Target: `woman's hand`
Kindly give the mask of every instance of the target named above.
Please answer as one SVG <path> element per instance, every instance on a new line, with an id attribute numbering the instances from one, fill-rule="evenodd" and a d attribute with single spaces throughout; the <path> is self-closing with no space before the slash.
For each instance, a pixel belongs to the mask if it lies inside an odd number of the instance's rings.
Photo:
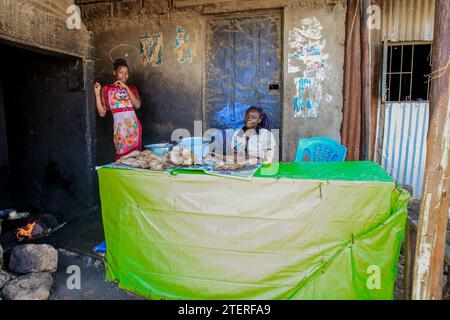
<path id="1" fill-rule="evenodd" d="M 130 97 L 133 107 L 137 109 L 140 109 L 141 105 L 141 101 L 125 83 L 119 80 L 118 79 L 115 83 L 114 81 L 114 85 L 119 88 L 124 89 L 126 90 Z"/>
<path id="2" fill-rule="evenodd" d="M 121 81 L 117 80 L 114 84 L 115 86 L 126 90 L 129 91 L 129 87 L 124 83 Z"/>
<path id="3" fill-rule="evenodd" d="M 94 91 L 96 96 L 95 99 L 96 103 L 96 107 L 100 117 L 104 117 L 106 114 L 106 109 L 103 103 L 101 96 L 101 91 L 102 87 L 101 87 L 100 83 L 96 82 L 94 84 Z"/>
<path id="4" fill-rule="evenodd" d="M 99 96 L 101 93 L 101 88 L 102 88 L 100 84 L 101 83 L 95 82 L 94 85 L 94 91 L 96 96 Z"/>

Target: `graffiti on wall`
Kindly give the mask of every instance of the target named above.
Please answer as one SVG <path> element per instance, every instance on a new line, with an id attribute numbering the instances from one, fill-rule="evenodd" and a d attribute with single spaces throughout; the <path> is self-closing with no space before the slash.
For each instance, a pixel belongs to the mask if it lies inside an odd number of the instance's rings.
<path id="1" fill-rule="evenodd" d="M 190 62 L 192 62 L 192 48 L 190 38 L 190 34 L 186 33 L 185 29 L 182 26 L 178 25 L 176 29 L 175 50 L 178 62 L 184 64 Z"/>
<path id="2" fill-rule="evenodd" d="M 317 117 L 319 107 L 323 97 L 322 84 L 327 77 L 328 63 L 329 55 L 324 52 L 326 46 L 326 42 L 322 35 L 323 27 L 318 19 L 314 17 L 303 19 L 301 28 L 294 28 L 289 31 L 289 43 L 288 72 L 302 74 L 302 76 L 294 78 L 296 89 L 296 94 L 294 98 L 294 117 Z M 331 98 L 327 95 L 327 101 Z"/>
<path id="3" fill-rule="evenodd" d="M 151 34 L 147 33 L 140 38 L 140 53 L 143 58 L 144 64 L 154 67 L 158 66 L 162 64 L 163 46 L 163 36 L 161 32 Z"/>

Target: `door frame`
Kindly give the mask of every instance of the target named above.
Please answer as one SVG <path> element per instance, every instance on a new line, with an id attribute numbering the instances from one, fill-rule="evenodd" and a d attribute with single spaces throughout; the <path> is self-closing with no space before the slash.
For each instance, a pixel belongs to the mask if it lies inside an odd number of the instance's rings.
<path id="1" fill-rule="evenodd" d="M 206 25 L 204 31 L 205 32 L 204 39 L 204 56 L 202 76 L 202 129 L 204 133 L 208 129 L 207 122 L 207 83 L 208 61 L 209 39 L 208 37 L 210 29 L 210 22 L 214 20 L 222 20 L 227 19 L 251 17 L 273 15 L 278 15 L 280 19 L 280 81 L 279 85 L 280 99 L 280 120 L 279 139 L 278 143 L 279 147 L 279 161 L 282 162 L 282 145 L 283 141 L 282 136 L 283 132 L 284 102 L 284 48 L 284 9 L 282 6 L 281 8 L 263 9 L 221 13 L 204 14 Z"/>

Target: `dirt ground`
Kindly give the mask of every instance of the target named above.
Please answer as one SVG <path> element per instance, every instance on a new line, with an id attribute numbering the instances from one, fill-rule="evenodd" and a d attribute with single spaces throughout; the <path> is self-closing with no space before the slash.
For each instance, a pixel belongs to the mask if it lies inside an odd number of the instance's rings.
<path id="1" fill-rule="evenodd" d="M 143 298 L 119 289 L 116 283 L 105 281 L 105 268 L 101 260 L 71 252 L 63 249 L 58 249 L 59 255 L 58 270 L 54 275 L 54 288 L 49 300 L 145 300 Z M 399 270 L 397 280 L 395 286 L 395 300 L 403 300 L 403 270 L 404 258 L 401 254 L 398 265 Z M 70 277 L 73 273 L 67 270 L 71 266 L 79 266 L 81 278 L 80 285 L 80 289 L 69 289 L 67 282 L 70 281 Z"/>
<path id="2" fill-rule="evenodd" d="M 54 288 L 49 300 L 145 300 L 143 298 L 119 289 L 116 283 L 108 282 L 105 281 L 105 269 L 102 261 L 94 258 L 77 254 L 59 248 L 59 264 L 57 273 L 54 274 Z M 394 300 L 404 300 L 403 284 L 404 266 L 404 257 L 402 253 L 398 263 L 398 276 L 395 285 Z M 67 285 L 69 278 L 72 274 L 67 272 L 69 267 L 74 265 L 80 267 L 81 274 L 80 289 L 69 289 Z M 445 299 L 450 301 L 450 292 L 447 288 L 447 293 Z"/>
<path id="3" fill-rule="evenodd" d="M 405 261 L 402 247 L 402 251 L 398 263 L 398 272 L 397 279 L 395 284 L 394 295 L 395 300 L 404 300 L 404 265 Z M 449 267 L 446 263 L 444 266 L 443 283 L 446 284 L 443 290 L 443 300 L 450 300 L 450 283 L 448 280 Z M 408 209 L 408 216 L 414 219 L 418 220 L 419 216 L 420 208 L 420 201 L 414 200 L 410 202 Z M 447 229 L 447 238 L 446 236 L 447 245 L 450 245 L 450 222 Z"/>
<path id="4" fill-rule="evenodd" d="M 143 298 L 119 289 L 116 283 L 108 282 L 105 281 L 105 270 L 102 260 L 77 254 L 63 249 L 59 249 L 59 264 L 57 273 L 54 274 L 54 288 L 49 300 L 145 300 Z M 398 273 L 397 280 L 395 284 L 394 300 L 404 300 L 403 284 L 404 266 L 404 257 L 402 253 L 398 263 Z M 75 265 L 80 268 L 81 274 L 80 289 L 69 289 L 67 283 L 72 273 L 68 273 L 68 268 Z M 450 292 L 447 288 L 446 300 L 450 300 Z"/>
<path id="5" fill-rule="evenodd" d="M 58 264 L 58 271 L 53 275 L 54 281 L 54 286 L 53 291 L 50 296 L 50 300 L 144 300 L 140 297 L 129 293 L 123 290 L 119 289 L 116 283 L 108 282 L 105 281 L 105 269 L 101 260 L 86 256 L 81 255 L 61 249 L 59 249 Z M 79 267 L 80 273 L 80 287 L 73 286 L 74 282 L 70 277 L 74 275 L 73 266 Z"/>

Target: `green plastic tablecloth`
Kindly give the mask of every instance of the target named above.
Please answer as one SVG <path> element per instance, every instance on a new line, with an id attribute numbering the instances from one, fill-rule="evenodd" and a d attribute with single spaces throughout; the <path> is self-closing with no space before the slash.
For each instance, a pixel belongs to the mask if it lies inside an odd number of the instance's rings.
<path id="1" fill-rule="evenodd" d="M 107 249 L 106 260 L 107 280 L 118 280 L 120 288 L 154 299 L 392 299 L 397 271 L 397 263 L 404 234 L 409 193 L 397 186 L 383 169 L 373 162 L 342 162 L 338 163 L 321 163 L 281 164 L 261 168 L 250 181 L 213 176 L 197 172 L 178 171 L 173 174 L 157 172 L 102 168 L 98 169 L 103 219 Z"/>
<path id="2" fill-rule="evenodd" d="M 265 165 L 257 171 L 254 177 L 259 178 L 272 178 L 276 179 L 285 178 L 296 179 L 319 180 L 352 181 L 377 181 L 392 182 L 393 180 L 382 167 L 375 163 L 370 161 L 360 161 L 356 162 L 345 162 L 323 163 L 313 163 L 309 162 L 297 163 L 278 163 L 269 165 Z M 205 174 L 205 172 L 198 170 L 175 169 L 171 174 Z"/>

